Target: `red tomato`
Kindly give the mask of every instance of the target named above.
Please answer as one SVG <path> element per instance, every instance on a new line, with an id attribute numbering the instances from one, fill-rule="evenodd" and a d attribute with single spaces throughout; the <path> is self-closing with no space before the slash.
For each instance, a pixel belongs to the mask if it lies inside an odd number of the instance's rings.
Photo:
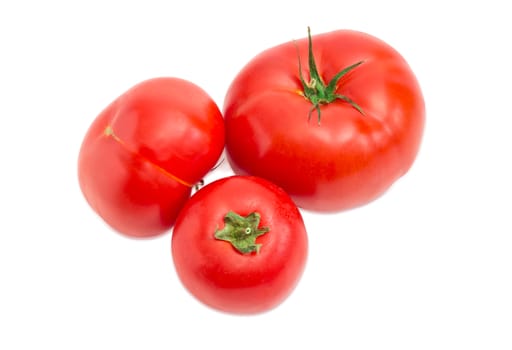
<path id="1" fill-rule="evenodd" d="M 375 199 L 383 193 L 410 168 L 418 152 L 424 128 L 425 108 L 420 87 L 410 67 L 397 51 L 379 39 L 363 33 L 349 30 L 339 30 L 284 44 L 264 51 L 247 64 L 235 78 L 226 95 L 224 109 L 226 128 L 226 146 L 229 163 L 237 174 L 249 174 L 266 178 L 285 189 L 300 207 L 321 211 L 336 211 L 357 207 Z"/>
<path id="2" fill-rule="evenodd" d="M 184 285 L 197 299 L 215 309 L 231 313 L 248 314 L 266 311 L 280 304 L 292 291 L 300 279 L 306 263 L 308 242 L 305 227 L 300 213 L 291 199 L 282 189 L 263 179 L 255 177 L 231 176 L 216 181 L 200 189 L 186 204 L 179 216 L 173 230 L 172 241 L 172 254 L 177 274 Z"/>
<path id="3" fill-rule="evenodd" d="M 114 229 L 129 236 L 146 237 L 158 235 L 169 229 L 174 222 L 178 213 L 190 195 L 191 189 L 218 161 L 224 146 L 224 126 L 221 113 L 214 101 L 199 87 L 187 81 L 175 78 L 154 78 L 137 84 L 113 101 L 94 121 L 83 140 L 78 161 L 78 173 L 81 190 L 91 207 Z"/>

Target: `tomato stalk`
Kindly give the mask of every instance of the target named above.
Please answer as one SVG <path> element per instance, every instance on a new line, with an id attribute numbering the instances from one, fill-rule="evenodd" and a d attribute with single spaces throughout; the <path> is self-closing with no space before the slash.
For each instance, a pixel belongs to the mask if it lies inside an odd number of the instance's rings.
<path id="1" fill-rule="evenodd" d="M 321 114 L 320 105 L 332 103 L 337 100 L 341 100 L 347 102 L 359 112 L 364 115 L 364 112 L 360 106 L 347 96 L 336 93 L 340 79 L 349 72 L 363 63 L 363 61 L 360 61 L 345 68 L 338 73 L 326 85 L 318 72 L 313 52 L 312 41 L 310 30 L 308 26 L 308 59 L 310 78 L 309 82 L 306 82 L 302 73 L 302 65 L 299 52 L 298 54 L 299 68 L 299 77 L 303 87 L 303 96 L 310 101 L 313 105 L 308 114 L 308 122 L 311 118 L 313 110 L 317 111 L 318 124 L 320 124 Z"/>
<path id="2" fill-rule="evenodd" d="M 259 253 L 262 244 L 256 244 L 256 238 L 268 232 L 270 228 L 266 227 L 259 228 L 260 218 L 260 214 L 255 211 L 244 217 L 230 210 L 225 216 L 224 219 L 225 227 L 221 230 L 217 229 L 215 233 L 215 238 L 230 242 L 236 250 L 243 254 L 248 254 L 254 252 Z"/>

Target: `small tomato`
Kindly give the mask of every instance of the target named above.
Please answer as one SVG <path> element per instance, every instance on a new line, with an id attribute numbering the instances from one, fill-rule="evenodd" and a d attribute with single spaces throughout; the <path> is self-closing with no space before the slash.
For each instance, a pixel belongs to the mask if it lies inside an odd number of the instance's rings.
<path id="1" fill-rule="evenodd" d="M 293 290 L 301 277 L 306 263 L 308 242 L 306 231 L 301 214 L 291 199 L 281 188 L 261 178 L 240 176 L 236 175 L 218 180 L 200 189 L 187 203 L 180 214 L 173 230 L 172 239 L 172 254 L 176 271 L 183 284 L 197 299 L 215 309 L 226 312 L 240 314 L 251 314 L 269 310 L 281 303 Z"/>

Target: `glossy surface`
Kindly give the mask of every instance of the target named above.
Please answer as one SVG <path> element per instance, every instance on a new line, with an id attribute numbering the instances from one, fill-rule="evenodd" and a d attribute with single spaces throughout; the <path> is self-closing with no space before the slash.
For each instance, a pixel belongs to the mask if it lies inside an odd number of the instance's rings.
<path id="1" fill-rule="evenodd" d="M 173 78 L 155 78 L 140 83 L 127 91 L 110 104 L 95 120 L 86 134 L 80 152 L 78 163 L 78 173 L 81 190 L 91 207 L 114 229 L 129 236 L 146 237 L 160 234 L 171 228 L 179 211 L 189 197 L 193 186 L 216 164 L 224 147 L 224 129 L 222 117 L 217 106 L 207 94 L 197 86 L 184 80 Z"/>
<path id="2" fill-rule="evenodd" d="M 218 180 L 204 187 L 189 200 L 177 219 L 172 238 L 172 255 L 177 273 L 184 286 L 199 300 L 210 307 L 226 312 L 241 314 L 257 313 L 269 310 L 282 302 L 292 291 L 300 279 L 306 263 L 308 242 L 305 227 L 300 213 L 294 203 L 282 189 L 263 179 L 252 177 L 233 176 Z M 215 231 L 224 227 L 224 216 L 231 210 L 244 217 L 255 211 L 261 215 L 260 227 L 268 227 L 269 231 L 257 238 L 256 243 L 261 245 L 258 253 L 241 254 L 229 242 L 215 238 Z"/>
<path id="3" fill-rule="evenodd" d="M 381 195 L 394 182 L 408 171 L 418 152 L 424 128 L 425 108 L 420 87 L 411 69 L 398 52 L 377 38 L 355 31 L 341 30 L 313 36 L 313 48 L 317 68 L 324 81 L 328 82 L 341 70 L 359 61 L 365 61 L 341 79 L 337 92 L 352 99 L 364 110 L 364 116 L 349 104 L 339 100 L 321 107 L 321 119 L 318 125 L 316 110 L 308 122 L 308 114 L 313 105 L 300 93 L 303 89 L 299 79 L 298 48 L 301 58 L 304 77 L 309 80 L 307 39 L 286 43 L 263 52 L 246 65 L 234 80 L 227 93 L 224 106 L 228 160 L 236 173 L 260 176 L 272 181 L 286 190 L 300 207 L 321 211 L 335 211 L 353 208 L 365 204 Z"/>

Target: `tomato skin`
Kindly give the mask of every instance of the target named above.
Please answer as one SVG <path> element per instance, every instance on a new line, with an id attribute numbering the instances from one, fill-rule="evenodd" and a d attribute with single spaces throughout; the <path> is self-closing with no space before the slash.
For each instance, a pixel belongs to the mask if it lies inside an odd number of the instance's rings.
<path id="1" fill-rule="evenodd" d="M 172 227 L 179 211 L 190 196 L 192 186 L 199 181 L 218 161 L 224 146 L 224 126 L 222 116 L 216 104 L 202 89 L 190 82 L 178 78 L 162 77 L 143 81 L 122 94 L 100 113 L 89 128 L 82 143 L 78 159 L 78 175 L 80 187 L 87 201 L 96 213 L 116 231 L 131 237 L 149 237 L 159 235 Z"/>
<path id="2" fill-rule="evenodd" d="M 268 179 L 286 190 L 300 207 L 311 210 L 329 212 L 349 209 L 363 205 L 379 197 L 412 166 L 420 147 L 425 121 L 425 106 L 420 87 L 410 67 L 399 53 L 381 40 L 364 33 L 348 30 L 340 30 L 311 37 L 318 71 L 326 84 L 341 70 L 359 61 L 364 62 L 341 79 L 336 92 L 350 98 L 362 108 L 364 116 L 348 103 L 340 100 L 320 106 L 322 119 L 317 123 L 317 112 L 313 111 L 311 121 L 307 118 L 313 104 L 301 94 L 303 87 L 299 78 L 298 49 L 301 55 L 303 75 L 308 78 L 308 39 L 286 43 L 264 51 L 251 60 L 234 79 L 225 97 L 224 112 L 226 127 L 226 147 L 228 159 L 235 173 L 258 176 Z"/>
<path id="3" fill-rule="evenodd" d="M 307 258 L 308 241 L 305 226 L 299 211 L 291 199 L 281 188 L 261 178 L 234 175 L 208 184 L 191 197 L 179 215 L 172 234 L 172 254 L 175 268 L 181 281 L 191 294 L 203 303 L 217 310 L 237 314 L 252 314 L 267 311 L 275 307 L 287 298 L 299 281 L 303 272 Z M 270 228 L 269 232 L 257 238 L 257 243 L 261 244 L 261 251 L 247 254 L 240 253 L 228 242 L 216 239 L 213 233 L 224 226 L 223 218 L 230 210 L 245 216 L 255 211 L 261 215 L 260 226 Z"/>

